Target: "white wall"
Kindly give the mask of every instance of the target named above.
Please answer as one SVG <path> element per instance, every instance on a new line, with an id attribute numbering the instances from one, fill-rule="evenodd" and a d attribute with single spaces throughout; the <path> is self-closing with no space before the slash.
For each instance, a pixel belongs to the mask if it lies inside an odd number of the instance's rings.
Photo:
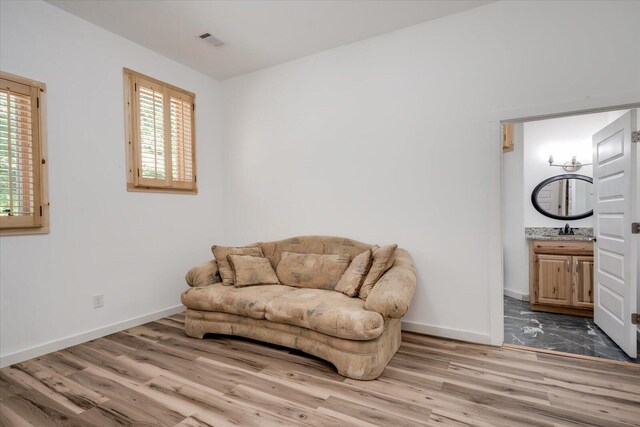
<path id="1" fill-rule="evenodd" d="M 237 243 L 281 238 L 302 234 L 334 234 L 381 244 L 395 242 L 408 249 L 415 258 L 419 276 L 418 291 L 406 320 L 424 325 L 421 330 L 486 342 L 499 321 L 489 311 L 501 260 L 500 250 L 491 244 L 499 232 L 496 173 L 500 169 L 499 136 L 490 139 L 487 121 L 501 111 L 524 110 L 533 106 L 567 104 L 592 97 L 604 97 L 640 91 L 640 57 L 628 54 L 637 50 L 640 34 L 636 19 L 640 10 L 639 2 L 500 2 L 331 50 L 223 82 L 223 118 L 225 145 L 225 224 L 230 237 Z"/>
<path id="2" fill-rule="evenodd" d="M 523 203 L 525 207 L 524 212 L 524 227 L 561 227 L 568 223 L 573 227 L 593 227 L 593 217 L 570 221 L 553 219 L 545 216 L 536 211 L 531 202 L 531 195 L 536 186 L 542 181 L 555 175 L 570 174 L 560 167 L 550 167 L 548 163 L 549 154 L 553 154 L 555 164 L 563 164 L 575 155 L 578 161 L 585 163 L 592 163 L 592 136 L 611 122 L 610 117 L 613 113 L 607 112 L 603 113 L 566 117 L 524 123 L 524 160 L 523 164 L 524 186 Z M 591 165 L 585 165 L 579 171 L 572 173 L 593 177 L 593 169 Z"/>
<path id="3" fill-rule="evenodd" d="M 185 289 L 184 274 L 191 265 L 210 257 L 209 246 L 222 238 L 220 135 L 218 83 L 179 64 L 64 12 L 44 2 L 18 2 L 0 1 L 0 69 L 47 83 L 48 114 L 49 176 L 51 207 L 51 234 L 0 238 L 0 352 L 3 364 L 38 351 L 30 348 L 180 305 L 179 294 Z M 131 193 L 126 191 L 122 67 L 128 67 L 192 91 L 196 93 L 199 194 L 195 196 L 163 194 Z M 92 294 L 104 293 L 104 308 L 92 309 Z"/>
<path id="4" fill-rule="evenodd" d="M 4 237 L 0 239 L 0 364 L 44 344 L 175 307 L 184 288 L 183 273 L 195 262 L 209 257 L 208 247 L 215 241 L 243 243 L 310 233 L 343 235 L 374 243 L 396 242 L 412 252 L 419 271 L 419 288 L 407 320 L 424 326 L 423 331 L 487 342 L 490 330 L 489 293 L 495 286 L 500 253 L 494 244 L 500 212 L 496 201 L 499 142 L 487 122 L 500 111 L 545 111 L 543 105 L 590 105 L 588 100 L 640 91 L 640 58 L 627 53 L 636 51 L 640 36 L 635 20 L 640 2 L 501 2 L 360 42 L 226 81 L 220 105 L 217 82 L 44 3 L 0 1 L 0 69 L 48 83 L 51 234 L 42 236 Z M 122 90 L 123 65 L 167 81 L 197 93 L 198 172 L 200 192 L 198 196 L 126 193 Z M 105 307 L 94 311 L 90 298 L 97 293 L 105 293 Z M 224 144 L 218 132 L 224 122 Z M 81 163 L 89 153 L 94 163 Z"/>
<path id="5" fill-rule="evenodd" d="M 503 154 L 502 159 L 503 163 L 502 174 L 502 217 L 504 281 L 505 294 L 515 298 L 522 299 L 528 295 L 528 243 L 524 236 L 524 205 L 521 200 L 524 189 L 523 157 L 525 152 L 524 145 L 524 123 L 514 124 L 514 149 Z"/>

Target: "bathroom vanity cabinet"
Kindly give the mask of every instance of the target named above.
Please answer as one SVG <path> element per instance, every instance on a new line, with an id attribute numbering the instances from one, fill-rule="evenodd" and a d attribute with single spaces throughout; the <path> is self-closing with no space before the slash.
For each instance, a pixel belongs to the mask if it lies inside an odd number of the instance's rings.
<path id="1" fill-rule="evenodd" d="M 532 310 L 587 316 L 593 317 L 593 265 L 593 243 L 589 241 L 555 240 L 531 240 L 530 245 L 530 304 Z"/>

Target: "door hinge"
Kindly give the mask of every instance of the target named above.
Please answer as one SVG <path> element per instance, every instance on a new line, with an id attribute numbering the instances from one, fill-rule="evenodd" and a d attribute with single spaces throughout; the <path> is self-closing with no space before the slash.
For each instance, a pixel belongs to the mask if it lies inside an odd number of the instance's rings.
<path id="1" fill-rule="evenodd" d="M 632 143 L 636 143 L 640 142 L 640 131 L 632 131 L 631 135 L 631 139 Z"/>
<path id="2" fill-rule="evenodd" d="M 134 91 L 138 92 L 137 91 L 137 83 L 134 83 Z"/>
<path id="3" fill-rule="evenodd" d="M 40 101 L 39 103 L 40 99 L 39 96 L 35 99 L 37 99 L 37 103 L 35 104 L 37 104 L 37 108 L 40 108 Z"/>
<path id="4" fill-rule="evenodd" d="M 137 176 L 140 177 L 140 169 L 137 169 Z"/>
<path id="5" fill-rule="evenodd" d="M 640 314 L 636 313 L 632 313 L 631 316 L 631 323 L 635 325 L 639 324 L 640 322 Z"/>
<path id="6" fill-rule="evenodd" d="M 43 216 L 43 208 L 41 205 L 39 208 L 39 212 L 41 217 Z"/>
<path id="7" fill-rule="evenodd" d="M 635 222 L 631 224 L 632 226 L 632 234 L 640 234 L 640 223 L 636 222 Z"/>

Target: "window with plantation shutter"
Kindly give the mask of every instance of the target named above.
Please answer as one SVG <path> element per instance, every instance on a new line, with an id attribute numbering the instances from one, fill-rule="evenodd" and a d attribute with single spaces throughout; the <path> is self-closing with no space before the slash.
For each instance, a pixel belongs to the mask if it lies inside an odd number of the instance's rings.
<path id="1" fill-rule="evenodd" d="M 6 73 L 0 71 L 0 235 L 40 233 L 48 233 L 48 204 L 46 198 L 46 165 L 41 114 L 44 104 L 44 84 Z"/>
<path id="2" fill-rule="evenodd" d="M 197 190 L 197 177 L 195 167 L 195 95 L 186 91 L 135 72 L 125 69 L 125 88 L 127 131 L 128 189 L 132 191 L 151 191 L 188 193 L 195 194 Z"/>

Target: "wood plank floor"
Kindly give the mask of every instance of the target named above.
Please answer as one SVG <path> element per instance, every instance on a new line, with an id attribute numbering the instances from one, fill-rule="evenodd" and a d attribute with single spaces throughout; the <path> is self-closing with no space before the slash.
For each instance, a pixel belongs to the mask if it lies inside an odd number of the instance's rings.
<path id="1" fill-rule="evenodd" d="M 379 380 L 364 382 L 342 378 L 328 363 L 296 351 L 234 337 L 215 336 L 202 340 L 187 338 L 183 331 L 183 315 L 177 315 L 8 367 L 0 370 L 0 426 L 74 426 L 149 425 L 185 427 L 239 425 L 315 425 L 335 427 L 357 425 L 403 426 L 421 425 L 548 426 L 572 425 L 589 426 L 640 426 L 640 368 L 504 348 L 496 348 L 404 333 L 402 346 Z"/>

